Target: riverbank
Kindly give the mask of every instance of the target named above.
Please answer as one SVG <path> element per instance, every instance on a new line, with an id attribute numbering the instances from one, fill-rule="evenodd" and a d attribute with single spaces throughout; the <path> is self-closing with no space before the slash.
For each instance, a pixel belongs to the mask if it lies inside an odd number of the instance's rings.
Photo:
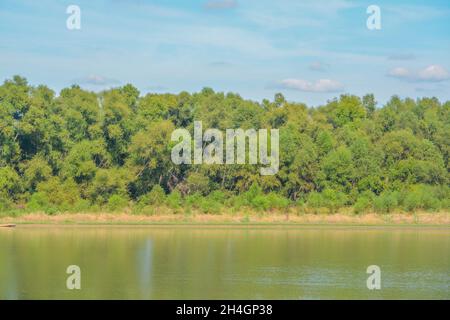
<path id="1" fill-rule="evenodd" d="M 213 214 L 168 214 L 138 215 L 127 213 L 65 213 L 54 215 L 39 213 L 24 214 L 16 217 L 0 217 L 0 224 L 55 224 L 59 225 L 86 224 L 135 225 L 181 224 L 212 225 L 316 225 L 425 225 L 450 226 L 450 212 L 429 213 L 424 212 L 410 214 L 404 213 L 380 214 L 370 213 L 358 215 L 345 213 L 325 214 L 314 214 L 310 213 L 304 214 L 257 213 Z"/>

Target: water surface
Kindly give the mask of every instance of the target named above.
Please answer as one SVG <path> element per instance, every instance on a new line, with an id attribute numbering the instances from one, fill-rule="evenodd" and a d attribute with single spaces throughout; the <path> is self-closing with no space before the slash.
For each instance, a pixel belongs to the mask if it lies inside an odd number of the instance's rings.
<path id="1" fill-rule="evenodd" d="M 0 299 L 252 299 L 450 299 L 450 229 L 421 227 L 401 228 L 351 227 L 194 227 L 177 226 L 127 227 L 19 226 L 13 229 L 0 228 Z M 368 290 L 366 285 L 367 275 L 366 270 L 369 265 L 378 265 L 381 269 L 381 290 Z M 81 290 L 67 290 L 66 285 L 68 265 L 78 265 L 81 269 Z"/>

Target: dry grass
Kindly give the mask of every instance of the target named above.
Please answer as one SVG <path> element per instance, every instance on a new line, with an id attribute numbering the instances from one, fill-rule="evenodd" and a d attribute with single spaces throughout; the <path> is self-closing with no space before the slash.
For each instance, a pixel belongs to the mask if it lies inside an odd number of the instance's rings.
<path id="1" fill-rule="evenodd" d="M 154 215 L 137 215 L 129 213 L 66 213 L 54 215 L 49 215 L 42 213 L 25 214 L 18 217 L 0 217 L 0 223 L 33 224 L 269 224 L 287 224 L 312 225 L 316 224 L 331 225 L 431 225 L 450 226 L 450 212 L 439 212 L 435 213 L 419 212 L 413 214 L 403 213 L 380 214 L 370 213 L 355 215 L 345 211 L 333 214 L 327 214 L 301 213 L 294 209 L 287 212 L 277 212 L 263 213 L 250 211 L 222 214 L 205 214 L 194 211 L 188 214 L 184 213 L 180 210 L 174 211 L 163 207 Z"/>

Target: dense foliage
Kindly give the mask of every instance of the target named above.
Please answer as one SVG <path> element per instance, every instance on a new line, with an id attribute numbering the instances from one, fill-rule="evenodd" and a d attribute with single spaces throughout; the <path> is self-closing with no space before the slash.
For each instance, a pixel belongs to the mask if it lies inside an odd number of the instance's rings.
<path id="1" fill-rule="evenodd" d="M 144 96 L 131 84 L 98 93 L 86 91 L 75 85 L 62 90 L 58 96 L 46 86 L 31 87 L 24 78 L 16 76 L 0 85 L 0 211 L 23 210 L 47 212 L 101 210 L 115 211 L 130 207 L 136 212 L 152 213 L 159 206 L 189 210 L 193 208 L 212 213 L 220 212 L 223 207 L 240 209 L 250 207 L 260 210 L 280 209 L 295 205 L 309 210 L 333 212 L 343 207 L 352 207 L 356 213 L 372 210 L 384 212 L 400 208 L 407 211 L 448 209 L 450 205 L 449 171 L 450 135 L 450 102 L 441 103 L 436 98 L 404 99 L 394 96 L 385 106 L 377 108 L 373 94 L 362 97 L 344 95 L 317 108 L 308 108 L 305 104 L 288 102 L 278 93 L 272 101 L 264 100 L 260 103 L 243 99 L 235 93 L 217 93 L 207 87 L 198 93 L 150 94 Z M 170 158 L 172 143 L 169 139 L 174 128 L 185 127 L 193 131 L 193 120 L 203 120 L 203 128 L 280 128 L 280 170 L 275 176 L 261 176 L 256 165 L 174 165 Z"/>

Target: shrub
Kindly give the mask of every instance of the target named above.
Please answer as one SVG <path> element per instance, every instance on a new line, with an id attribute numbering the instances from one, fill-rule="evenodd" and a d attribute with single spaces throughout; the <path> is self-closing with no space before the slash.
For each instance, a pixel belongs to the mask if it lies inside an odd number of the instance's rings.
<path id="1" fill-rule="evenodd" d="M 129 202 L 128 198 L 125 197 L 117 194 L 110 196 L 108 200 L 107 208 L 112 211 L 118 211 L 122 210 L 127 207 Z"/>
<path id="2" fill-rule="evenodd" d="M 420 194 L 416 192 L 412 192 L 407 194 L 404 200 L 404 208 L 409 211 L 414 211 L 419 208 L 421 207 L 421 196 Z"/>
<path id="3" fill-rule="evenodd" d="M 107 203 L 112 195 L 122 194 L 123 195 L 127 194 L 128 175 L 125 169 L 119 169 L 113 168 L 111 169 L 99 169 L 96 173 L 90 186 L 87 191 L 88 194 L 93 203 L 94 202 L 100 205 Z"/>
<path id="4" fill-rule="evenodd" d="M 0 194 L 0 213 L 3 212 L 4 212 L 10 209 L 12 204 L 12 200 L 11 202 L 7 197 Z"/>
<path id="5" fill-rule="evenodd" d="M 240 195 L 233 196 L 229 198 L 225 201 L 225 204 L 230 207 L 234 210 L 239 210 L 243 208 L 244 207 L 249 206 L 249 203 L 247 199 L 244 194 L 240 194 Z"/>
<path id="6" fill-rule="evenodd" d="M 398 206 L 398 203 L 399 195 L 397 191 L 384 191 L 377 197 L 375 197 L 373 202 L 375 210 L 382 213 L 388 213 Z"/>
<path id="7" fill-rule="evenodd" d="M 155 211 L 155 207 L 151 206 L 145 206 L 141 208 L 137 211 L 134 212 L 137 213 L 147 215 L 151 215 L 155 214 L 156 210 Z"/>
<path id="8" fill-rule="evenodd" d="M 79 192 L 77 184 L 71 179 L 64 180 L 64 181 L 57 177 L 53 177 L 47 181 L 39 183 L 37 187 L 38 193 L 45 195 L 48 200 L 48 203 L 53 207 L 57 208 L 64 209 L 72 207 L 76 202 L 80 200 Z"/>
<path id="9" fill-rule="evenodd" d="M 171 208 L 175 209 L 180 208 L 180 207 L 182 204 L 182 198 L 181 194 L 178 190 L 174 190 L 167 196 L 166 201 L 167 205 Z"/>
<path id="10" fill-rule="evenodd" d="M 202 200 L 202 195 L 198 193 L 196 193 L 186 196 L 185 201 L 185 205 L 189 207 L 198 208 L 200 207 L 200 203 Z"/>
<path id="11" fill-rule="evenodd" d="M 346 204 L 347 198 L 345 194 L 341 192 L 331 189 L 325 189 L 322 193 L 322 203 L 325 207 L 329 209 L 331 213 L 336 212 L 335 211 Z"/>
<path id="12" fill-rule="evenodd" d="M 365 211 L 370 208 L 372 204 L 372 198 L 366 195 L 361 195 L 356 201 L 354 205 L 353 204 L 354 213 L 357 214 L 361 213 Z"/>
<path id="13" fill-rule="evenodd" d="M 210 193 L 207 197 L 203 196 L 199 193 L 195 193 L 186 197 L 184 202 L 187 208 L 196 208 L 200 209 L 203 213 L 219 213 L 226 199 L 226 195 L 221 191 L 217 190 Z"/>
<path id="14" fill-rule="evenodd" d="M 251 204 L 254 198 L 263 194 L 262 191 L 261 187 L 258 184 L 254 183 L 253 183 L 249 189 L 249 190 L 244 193 L 244 196 L 248 203 L 249 204 Z"/>
<path id="15" fill-rule="evenodd" d="M 268 210 L 270 207 L 270 202 L 266 195 L 256 195 L 251 201 L 251 205 L 254 209 L 262 211 L 264 210 Z"/>
<path id="16" fill-rule="evenodd" d="M 200 202 L 200 209 L 205 213 L 219 213 L 221 209 L 222 205 L 217 201 L 213 198 L 208 196 L 208 197 L 203 198 Z"/>
<path id="17" fill-rule="evenodd" d="M 27 207 L 33 211 L 41 211 L 39 210 L 45 211 L 46 208 L 50 207 L 50 203 L 48 198 L 46 194 L 43 192 L 35 192 L 31 197 L 28 203 Z"/>
<path id="18" fill-rule="evenodd" d="M 87 212 L 92 210 L 92 208 L 89 201 L 85 199 L 81 199 L 77 201 L 71 209 L 70 211 L 75 212 Z"/>
<path id="19" fill-rule="evenodd" d="M 435 188 L 429 186 L 423 185 L 414 185 L 408 189 L 406 194 L 404 198 L 403 205 L 406 210 L 410 211 L 414 211 L 418 209 L 422 209 L 434 211 L 439 210 L 441 206 L 441 200 L 437 197 Z"/>
<path id="20" fill-rule="evenodd" d="M 164 191 L 160 185 L 155 185 L 150 192 L 143 196 L 139 199 L 139 204 L 140 206 L 153 205 L 160 205 L 164 203 L 166 199 L 166 195 Z"/>
<path id="21" fill-rule="evenodd" d="M 307 206 L 316 210 L 314 211 L 317 212 L 317 208 L 318 209 L 323 206 L 322 202 L 323 204 L 322 196 L 320 193 L 313 191 L 308 195 L 307 202 Z"/>
<path id="22" fill-rule="evenodd" d="M 7 197 L 10 199 L 16 199 L 18 194 L 22 191 L 22 185 L 21 178 L 13 168 L 9 167 L 0 167 L 0 195 L 2 195 L 6 198 Z M 1 152 L 1 145 L 0 150 Z"/>
<path id="23" fill-rule="evenodd" d="M 43 192 L 36 192 L 31 196 L 27 206 L 28 210 L 29 209 L 32 211 L 42 211 L 48 214 L 52 215 L 60 211 L 62 211 L 62 208 L 57 206 L 56 204 L 51 202 L 49 199 L 48 195 Z"/>
<path id="24" fill-rule="evenodd" d="M 186 180 L 186 185 L 188 189 L 190 194 L 193 193 L 199 193 L 203 195 L 206 195 L 209 191 L 209 178 L 201 173 L 195 172 L 191 172 Z"/>
<path id="25" fill-rule="evenodd" d="M 226 200 L 227 196 L 223 191 L 219 190 L 216 190 L 212 192 L 208 195 L 208 198 L 210 198 L 214 200 L 216 202 L 221 203 L 219 204 L 224 204 Z"/>
<path id="26" fill-rule="evenodd" d="M 267 195 L 268 202 L 269 200 L 269 208 L 272 209 L 283 209 L 287 208 L 290 202 L 288 199 L 276 193 L 272 192 Z"/>

